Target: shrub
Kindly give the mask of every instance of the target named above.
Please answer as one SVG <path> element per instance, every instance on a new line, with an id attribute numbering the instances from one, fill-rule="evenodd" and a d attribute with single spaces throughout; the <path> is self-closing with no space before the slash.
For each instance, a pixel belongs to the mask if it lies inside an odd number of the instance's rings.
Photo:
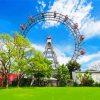
<path id="1" fill-rule="evenodd" d="M 66 86 L 67 85 L 67 81 L 70 77 L 69 72 L 67 68 L 67 66 L 63 65 L 62 65 L 58 67 L 57 72 L 56 79 L 57 77 L 58 82 L 58 86 Z"/>
<path id="2" fill-rule="evenodd" d="M 93 86 L 94 81 L 92 77 L 90 72 L 86 72 L 82 75 L 83 74 L 79 73 L 78 78 L 79 79 L 81 83 L 79 84 L 82 86 Z"/>

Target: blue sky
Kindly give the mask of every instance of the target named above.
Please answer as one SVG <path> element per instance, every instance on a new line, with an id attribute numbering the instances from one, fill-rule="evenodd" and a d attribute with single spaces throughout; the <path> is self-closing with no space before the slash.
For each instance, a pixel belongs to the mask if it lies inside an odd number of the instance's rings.
<path id="1" fill-rule="evenodd" d="M 56 11 L 63 14 L 64 15 L 69 15 L 69 17 L 73 19 L 73 22 L 77 22 L 79 25 L 80 32 L 85 35 L 85 39 L 86 38 L 82 46 L 86 51 L 86 54 L 79 59 L 78 61 L 82 64 L 82 68 L 83 70 L 88 68 L 95 63 L 100 62 L 100 13 L 99 8 L 100 10 L 99 3 L 100 5 L 100 0 L 0 0 L 0 33 L 8 33 L 12 35 L 14 31 L 20 31 L 20 24 L 25 23 L 30 16 L 39 13 L 44 10 L 45 11 Z M 53 44 L 56 52 L 57 53 L 59 62 L 64 63 L 66 63 L 71 56 L 72 56 L 74 47 L 74 41 L 70 31 L 63 26 L 62 24 L 58 25 L 59 24 L 55 23 L 52 22 L 48 24 L 48 22 L 43 22 L 43 23 L 35 25 L 27 34 L 27 38 L 32 42 L 35 48 L 41 51 L 44 51 L 44 48 L 46 41 L 47 36 L 49 35 L 51 36 L 53 40 Z"/>

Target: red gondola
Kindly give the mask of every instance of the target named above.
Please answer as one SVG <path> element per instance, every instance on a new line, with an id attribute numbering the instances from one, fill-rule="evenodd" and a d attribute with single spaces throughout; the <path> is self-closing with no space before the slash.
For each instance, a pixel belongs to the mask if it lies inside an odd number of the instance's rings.
<path id="1" fill-rule="evenodd" d="M 25 30 L 25 27 L 22 23 L 20 26 L 22 30 Z"/>
<path id="2" fill-rule="evenodd" d="M 78 27 L 78 23 L 75 23 L 74 25 L 74 29 L 77 29 Z"/>
<path id="3" fill-rule="evenodd" d="M 56 16 L 56 11 L 54 11 L 54 19 Z"/>
<path id="4" fill-rule="evenodd" d="M 34 19 L 31 15 L 30 18 L 31 22 L 34 22 Z"/>
<path id="5" fill-rule="evenodd" d="M 68 15 L 66 15 L 64 21 L 68 20 Z"/>
<path id="6" fill-rule="evenodd" d="M 84 35 L 80 35 L 80 41 L 84 40 L 85 36 L 84 38 Z"/>
<path id="7" fill-rule="evenodd" d="M 42 12 L 42 17 L 44 17 L 44 12 Z"/>
<path id="8" fill-rule="evenodd" d="M 83 49 L 83 50 L 80 51 L 80 54 L 83 55 L 87 52 Z"/>

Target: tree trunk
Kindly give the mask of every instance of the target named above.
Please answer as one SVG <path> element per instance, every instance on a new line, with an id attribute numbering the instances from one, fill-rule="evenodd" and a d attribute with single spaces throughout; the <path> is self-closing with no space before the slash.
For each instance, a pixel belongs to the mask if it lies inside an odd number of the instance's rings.
<path id="1" fill-rule="evenodd" d="M 32 86 L 34 82 L 34 77 L 33 75 L 32 80 L 30 86 Z"/>
<path id="2" fill-rule="evenodd" d="M 20 79 L 18 79 L 17 87 L 20 87 Z"/>
<path id="3" fill-rule="evenodd" d="M 6 76 L 6 88 L 10 87 L 9 86 L 9 73 L 7 73 Z"/>
<path id="4" fill-rule="evenodd" d="M 9 86 L 9 80 L 7 78 L 6 83 L 6 88 L 10 87 Z"/>
<path id="5" fill-rule="evenodd" d="M 72 72 L 70 70 L 70 79 L 72 79 Z"/>
<path id="6" fill-rule="evenodd" d="M 2 87 L 8 88 L 9 86 L 9 77 L 8 73 L 5 73 L 5 75 L 3 75 L 2 83 Z"/>
<path id="7" fill-rule="evenodd" d="M 2 73 L 0 74 L 2 75 L 1 82 L 1 87 L 3 87 L 3 77 L 4 77 Z"/>
<path id="8" fill-rule="evenodd" d="M 3 83 L 3 87 L 8 88 L 9 84 L 9 77 L 7 73 L 4 75 Z"/>
<path id="9" fill-rule="evenodd" d="M 18 76 L 17 80 L 18 78 L 17 87 L 21 86 L 20 85 L 21 75 L 18 75 Z"/>

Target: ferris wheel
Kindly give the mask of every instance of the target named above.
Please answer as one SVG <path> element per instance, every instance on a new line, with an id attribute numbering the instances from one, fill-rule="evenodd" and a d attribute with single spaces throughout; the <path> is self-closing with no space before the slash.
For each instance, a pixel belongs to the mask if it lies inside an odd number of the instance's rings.
<path id="1" fill-rule="evenodd" d="M 56 21 L 62 24 L 63 24 L 67 29 L 68 27 L 71 32 L 74 39 L 74 50 L 73 54 L 71 58 L 71 60 L 77 60 L 79 57 L 80 56 L 85 54 L 85 50 L 81 47 L 82 45 L 82 43 L 85 37 L 83 36 L 85 35 L 80 34 L 78 26 L 78 23 L 74 23 L 68 16 L 69 15 L 63 15 L 59 13 L 58 14 L 55 10 L 54 12 L 42 12 L 33 16 L 30 16 L 28 20 L 27 20 L 25 24 L 21 24 L 20 27 L 20 34 L 25 37 L 26 37 L 27 34 L 33 26 L 41 22 L 46 21 Z"/>

